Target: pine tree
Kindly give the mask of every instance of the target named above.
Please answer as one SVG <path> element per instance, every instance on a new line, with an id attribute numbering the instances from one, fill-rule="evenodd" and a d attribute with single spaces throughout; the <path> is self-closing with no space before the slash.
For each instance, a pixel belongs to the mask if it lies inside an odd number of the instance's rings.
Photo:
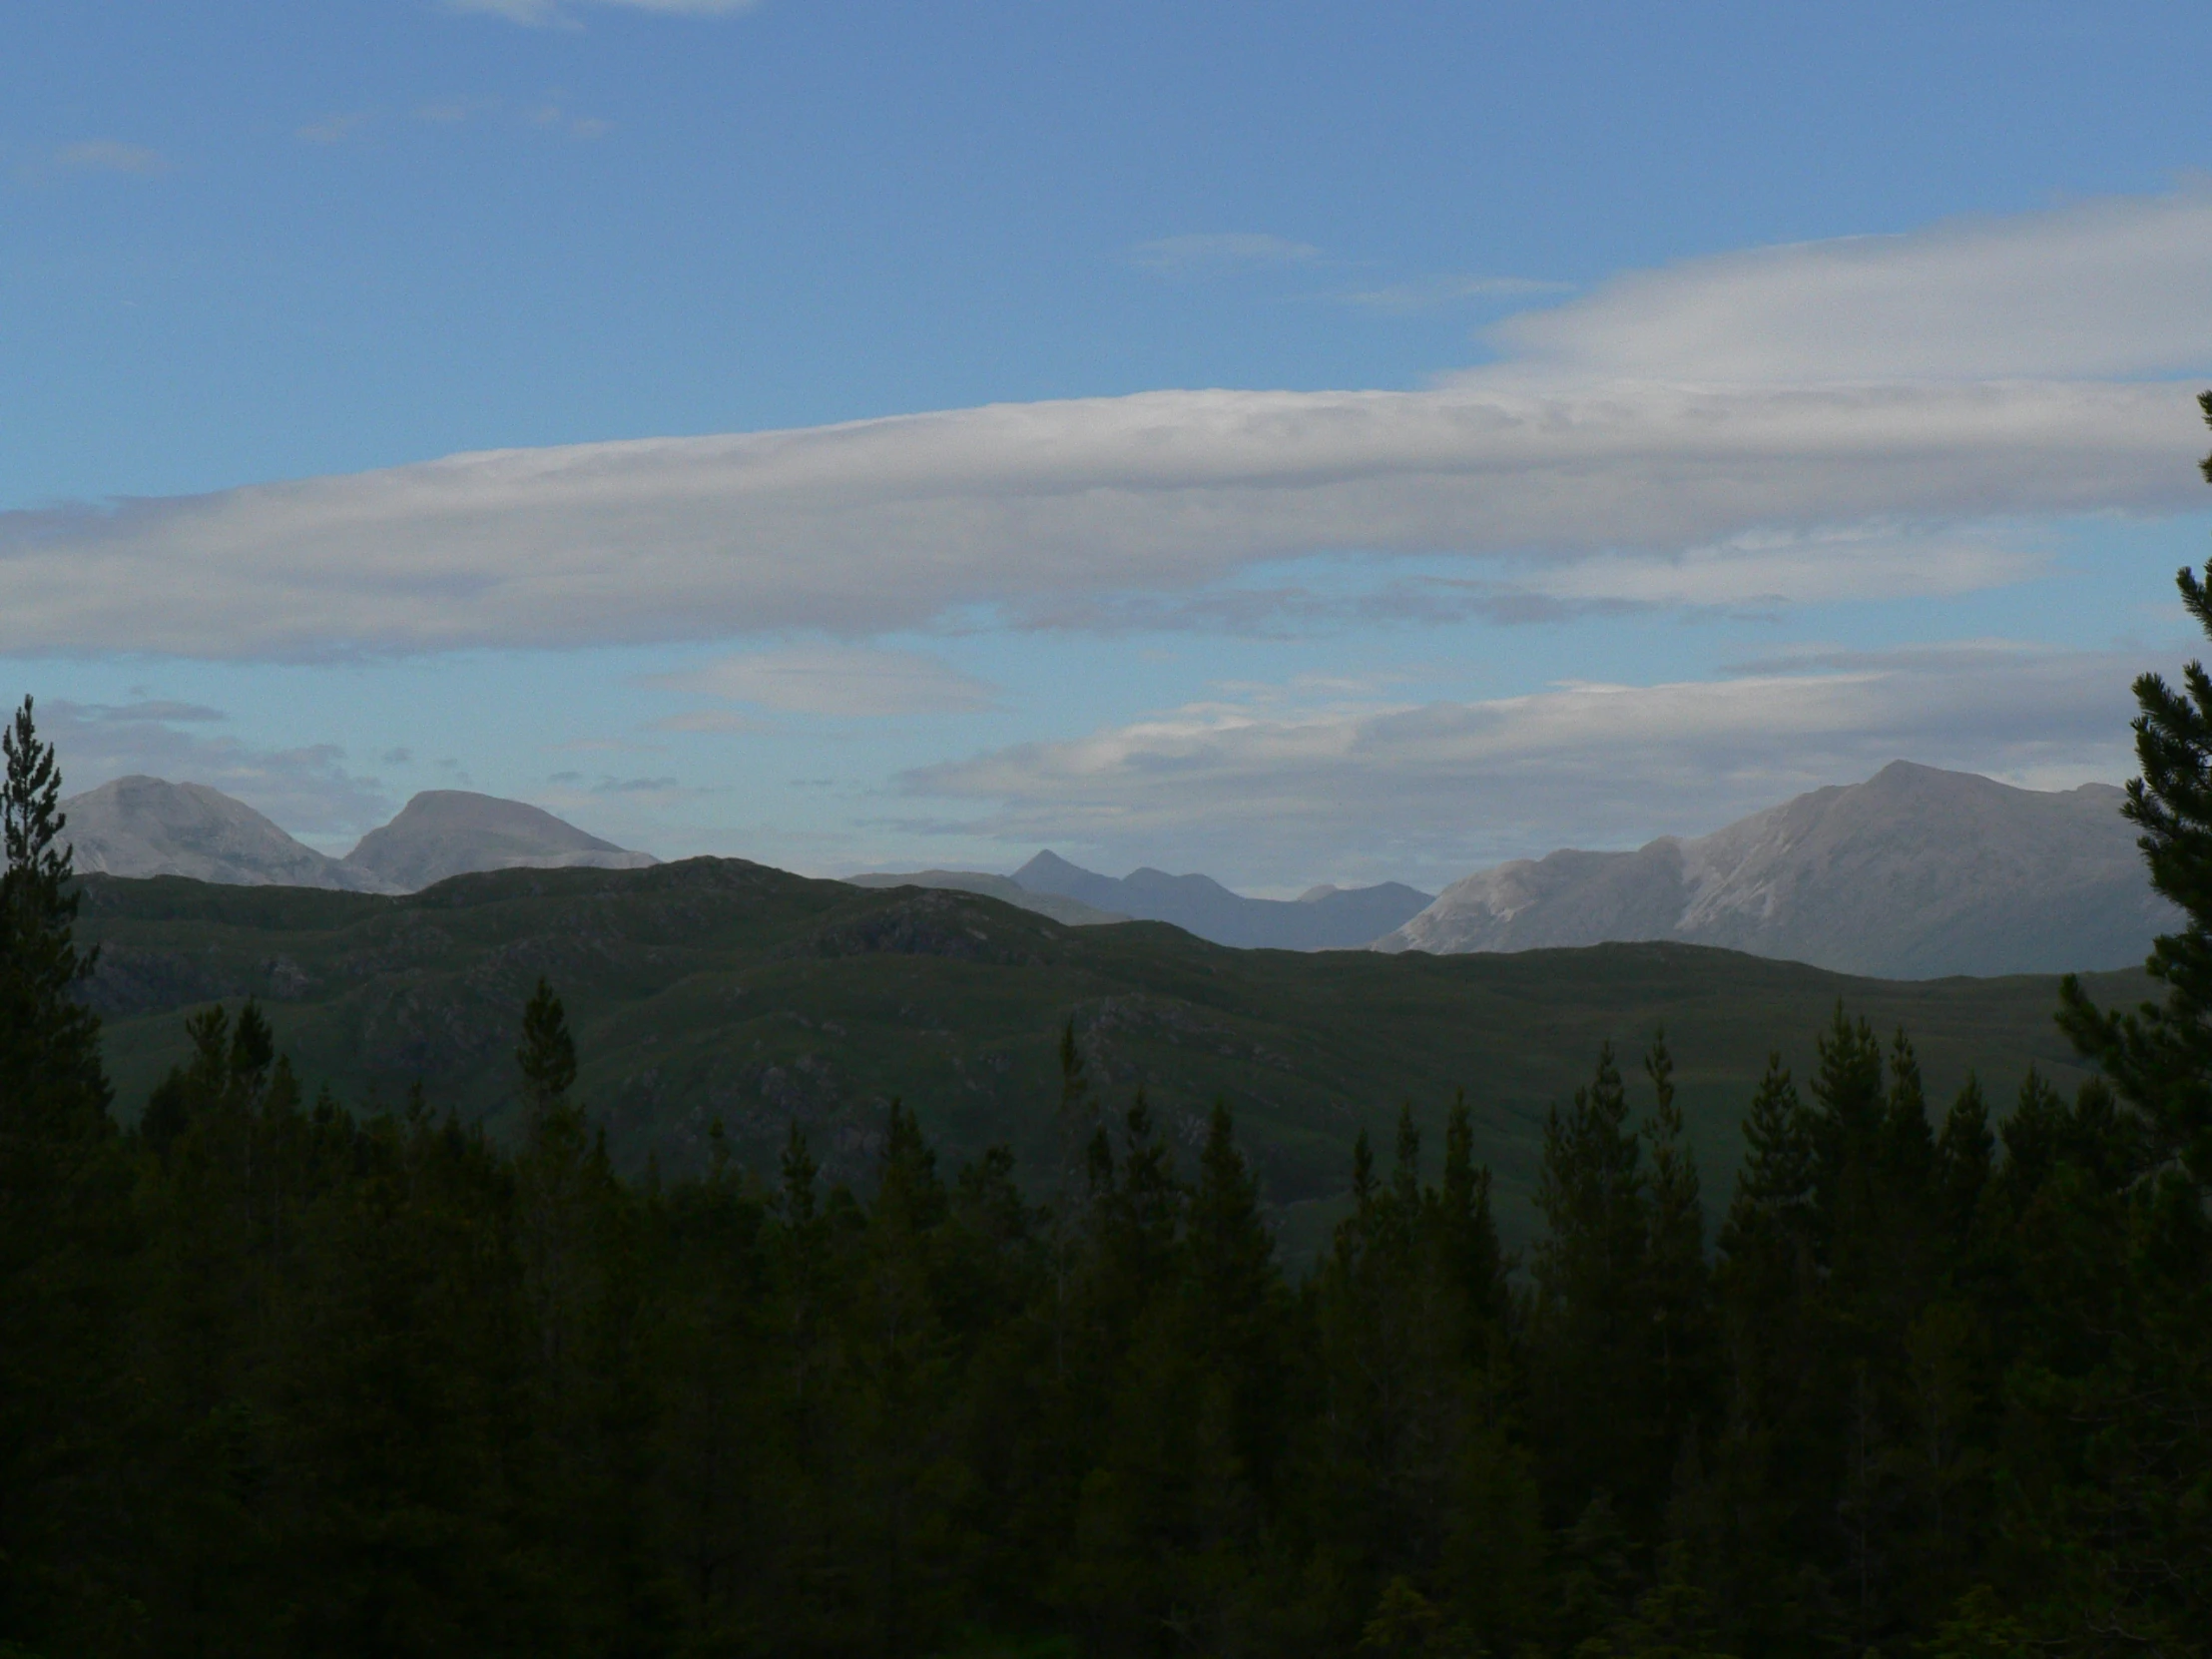
<path id="1" fill-rule="evenodd" d="M 1492 1210 L 1490 1167 L 1473 1163 L 1473 1116 L 1461 1089 L 1447 1115 L 1443 1177 L 1439 1193 L 1439 1242 L 1447 1280 L 1459 1303 L 1458 1339 L 1463 1356 L 1471 1363 L 1485 1364 L 1502 1346 L 1508 1302 L 1507 1263 L 1499 1241 Z"/>
<path id="2" fill-rule="evenodd" d="M 100 1490 L 87 1450 L 114 1434 L 116 1308 L 123 1277 L 125 1172 L 115 1153 L 96 1017 L 75 995 L 95 958 L 74 946 L 78 902 L 54 749 L 38 737 L 28 696 L 0 740 L 0 841 L 6 860 L 0 875 L 0 1649 L 14 1639 L 57 1642 L 56 1651 L 90 1645 L 115 1541 L 100 1508 L 121 1500 Z"/>
<path id="3" fill-rule="evenodd" d="M 98 952 L 79 953 L 73 930 L 81 899 L 75 883 L 71 846 L 61 839 L 67 821 L 59 806 L 61 778 L 53 746 L 40 742 L 27 696 L 0 740 L 6 775 L 0 785 L 0 842 L 4 842 L 5 868 L 0 873 L 0 1085 L 8 1117 L 0 1122 L 0 1135 L 82 1136 L 110 1097 L 100 1059 L 98 1017 L 73 996 L 78 985 L 94 968 Z"/>
<path id="4" fill-rule="evenodd" d="M 1672 1058 L 1662 1031 L 1655 1035 L 1644 1065 L 1656 1100 L 1644 1133 L 1651 1150 L 1649 1236 L 1645 1256 L 1645 1302 L 1652 1329 L 1653 1396 L 1642 1406 L 1652 1423 L 1653 1455 L 1674 1463 L 1693 1452 L 1715 1411 L 1716 1340 L 1711 1279 L 1706 1259 L 1704 1215 L 1697 1167 L 1675 1092 Z"/>
<path id="5" fill-rule="evenodd" d="M 1540 1453 L 1546 1513 L 1555 1525 L 1568 1523 L 1600 1495 L 1608 1495 L 1635 1530 L 1648 1537 L 1663 1503 L 1671 1459 L 1653 1451 L 1648 1415 L 1620 1408 L 1624 1399 L 1649 1399 L 1652 1331 L 1645 1305 L 1651 1189 L 1610 1042 L 1601 1045 L 1592 1081 L 1575 1092 L 1568 1110 L 1547 1112 L 1537 1204 L 1549 1227 L 1533 1256 L 1535 1292 L 1529 1331 L 1530 1415 Z"/>
<path id="6" fill-rule="evenodd" d="M 2140 675 L 2132 686 L 2139 712 L 2132 724 L 2140 775 L 2128 782 L 2122 815 L 2138 827 L 2152 886 L 2185 912 L 2181 930 L 2156 939 L 2145 967 L 2165 988 L 2164 1000 L 2129 1011 L 2099 1010 L 2072 974 L 2062 981 L 2059 1021 L 2080 1053 L 2094 1060 L 2127 1101 L 2142 1113 L 2155 1139 L 2148 1151 L 2154 1163 L 2178 1156 L 2200 1187 L 2212 1186 L 2212 676 L 2198 660 L 2185 664 L 2178 689 L 2155 672 Z M 2212 565 L 2201 579 L 2185 565 L 2175 579 L 2184 609 L 2212 637 Z M 2208 425 L 2212 425 L 2212 391 L 2198 399 Z M 2202 469 L 2212 482 L 2212 455 Z"/>
<path id="7" fill-rule="evenodd" d="M 539 1121 L 563 1109 L 577 1076 L 578 1066 L 574 1039 L 568 1029 L 563 1006 L 546 979 L 540 976 L 524 1009 L 521 1044 L 514 1055 L 523 1080 L 525 1102 L 531 1113 L 534 1131 Z"/>
<path id="8" fill-rule="evenodd" d="M 1943 1224 L 1948 1231 L 1953 1251 L 1962 1250 L 1991 1172 L 1995 1141 L 1989 1128 L 1987 1109 L 1977 1076 L 1969 1074 L 1947 1113 L 1935 1149 L 1935 1179 Z"/>

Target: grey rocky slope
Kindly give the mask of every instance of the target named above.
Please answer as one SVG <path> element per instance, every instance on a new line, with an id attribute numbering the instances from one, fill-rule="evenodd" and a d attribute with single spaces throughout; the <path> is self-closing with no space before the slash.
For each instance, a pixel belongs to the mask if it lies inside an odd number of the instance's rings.
<path id="1" fill-rule="evenodd" d="M 914 872 L 870 872 L 844 877 L 851 884 L 872 888 L 890 888 L 903 885 L 970 892 L 992 897 L 1066 924 L 1078 926 L 1103 924 L 1130 920 L 1130 916 L 1100 909 L 1076 899 L 1049 892 L 1035 892 L 1021 886 L 1008 876 L 985 872 L 933 868 Z"/>
<path id="2" fill-rule="evenodd" d="M 2114 968 L 2142 961 L 2155 934 L 2174 928 L 2180 914 L 2151 890 L 2117 788 L 2092 784 L 2067 792 L 2037 792 L 1899 761 L 1862 784 L 1818 790 L 1698 838 L 1662 837 L 1632 852 L 1557 851 L 1540 860 L 1516 860 L 1462 878 L 1376 947 L 1449 953 L 1667 939 L 1727 947 L 1848 972 L 1903 978 Z"/>
<path id="3" fill-rule="evenodd" d="M 255 809 L 208 786 L 130 775 L 64 801 L 76 869 L 122 876 L 179 875 L 212 882 L 245 885 L 283 885 L 371 891 L 395 890 L 371 871 L 350 867 L 299 842 Z"/>
<path id="4" fill-rule="evenodd" d="M 1039 852 L 1011 877 L 1029 892 L 1056 894 L 1129 917 L 1169 922 L 1207 940 L 1233 946 L 1303 949 L 1356 948 L 1372 943 L 1412 917 L 1430 902 L 1430 895 L 1398 882 L 1359 888 L 1316 887 L 1296 901 L 1249 898 L 1202 874 L 1171 875 L 1146 866 L 1118 879 L 1084 869 L 1047 850 Z"/>
<path id="5" fill-rule="evenodd" d="M 658 862 L 649 854 L 626 850 L 527 804 L 460 791 L 431 791 L 417 794 L 391 822 L 364 836 L 342 861 L 349 868 L 372 876 L 403 892 L 417 890 L 454 875 L 514 867 L 564 867 L 637 868 Z"/>

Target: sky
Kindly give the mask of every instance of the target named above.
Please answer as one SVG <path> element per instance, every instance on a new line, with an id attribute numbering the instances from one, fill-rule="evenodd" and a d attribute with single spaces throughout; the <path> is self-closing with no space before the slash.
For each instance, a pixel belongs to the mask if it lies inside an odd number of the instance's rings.
<path id="1" fill-rule="evenodd" d="M 1256 894 L 1396 878 L 1430 889 L 1498 859 L 1692 833 L 1902 758 L 2049 790 L 2128 776 L 2129 680 L 2193 654 L 2171 579 L 2209 553 L 2199 389 L 2212 383 L 2212 16 L 2200 5 L 1998 5 L 848 4 L 818 0 L 350 0 L 298 5 L 89 0 L 10 15 L 0 108 L 0 694 L 33 694 L 73 792 L 131 772 L 213 784 L 338 853 L 425 788 L 521 798 L 657 855 L 734 854 L 813 873 L 935 866 L 1009 870 L 1044 845 L 1097 869 L 1203 870 Z"/>

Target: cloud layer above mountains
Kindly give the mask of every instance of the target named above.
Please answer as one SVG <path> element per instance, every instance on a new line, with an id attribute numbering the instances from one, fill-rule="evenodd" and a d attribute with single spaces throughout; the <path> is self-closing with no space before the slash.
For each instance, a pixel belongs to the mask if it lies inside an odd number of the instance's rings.
<path id="1" fill-rule="evenodd" d="M 1863 779 L 1900 756 L 2051 789 L 2111 774 L 2124 751 L 2133 660 L 2111 653 L 2040 651 L 1987 641 L 1892 652 L 1839 653 L 1746 664 L 1730 678 L 1640 687 L 1588 684 L 1485 702 L 1286 708 L 1271 702 L 1205 704 L 1067 741 L 1028 744 L 906 775 L 909 796 L 990 805 L 962 827 L 1019 845 L 1082 843 L 1134 862 L 1169 842 L 1205 867 L 1246 869 L 1253 879 L 1292 883 L 1329 868 L 1341 879 L 1387 870 L 1462 873 L 1472 865 L 1549 849 L 1567 823 L 1578 846 L 1618 846 L 1658 832 L 1701 833 L 1811 788 Z M 1346 848 L 1358 848 L 1366 869 L 1347 867 Z"/>
<path id="2" fill-rule="evenodd" d="M 2128 376 L 2186 373 L 2212 356 L 2212 195 L 2196 189 L 2167 198 L 2093 204 L 2024 218 L 1722 257 L 1621 278 L 1567 304 L 1509 319 L 1494 332 L 1505 360 L 1421 391 L 1181 391 L 958 410 L 800 430 L 471 454 L 368 473 L 243 487 L 210 495 L 0 515 L 0 653 L 151 653 L 229 661 L 731 638 L 809 629 L 853 638 L 958 621 L 1111 627 L 1126 605 L 1186 601 L 1277 561 L 1325 553 L 1456 560 L 1499 592 L 1584 602 L 1754 603 L 1787 596 L 1806 576 L 1806 539 L 1823 543 L 1819 597 L 1895 593 L 1900 538 L 1950 550 L 1952 582 L 2005 581 L 2017 564 L 1959 565 L 1957 525 L 1993 517 L 2195 507 L 2191 388 Z"/>

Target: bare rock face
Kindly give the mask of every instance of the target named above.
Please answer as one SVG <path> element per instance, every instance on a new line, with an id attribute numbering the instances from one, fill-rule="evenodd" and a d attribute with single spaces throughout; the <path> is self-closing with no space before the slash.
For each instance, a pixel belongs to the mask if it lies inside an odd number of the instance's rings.
<path id="1" fill-rule="evenodd" d="M 546 812 L 526 804 L 460 791 L 431 791 L 417 794 L 390 823 L 367 834 L 342 861 L 347 868 L 387 884 L 389 890 L 414 891 L 454 875 L 515 867 L 562 867 L 639 868 L 658 862 L 651 854 L 630 851 L 589 834 Z"/>
<path id="2" fill-rule="evenodd" d="M 1539 860 L 1517 860 L 1464 877 L 1376 948 L 1452 953 L 1666 939 L 1727 947 L 1848 972 L 1902 978 L 2116 968 L 2142 960 L 2155 934 L 2176 928 L 2181 913 L 2152 891 L 2117 788 L 2092 784 L 2067 792 L 2037 792 L 1899 761 L 1863 784 L 1818 790 L 1699 838 L 1664 837 L 1630 852 L 1557 851 Z"/>
<path id="3" fill-rule="evenodd" d="M 68 821 L 64 837 L 73 844 L 77 871 L 139 877 L 173 874 L 227 884 L 303 886 L 370 891 L 393 890 L 371 871 L 349 867 L 300 843 L 253 808 L 207 786 L 130 775 L 63 802 Z"/>

